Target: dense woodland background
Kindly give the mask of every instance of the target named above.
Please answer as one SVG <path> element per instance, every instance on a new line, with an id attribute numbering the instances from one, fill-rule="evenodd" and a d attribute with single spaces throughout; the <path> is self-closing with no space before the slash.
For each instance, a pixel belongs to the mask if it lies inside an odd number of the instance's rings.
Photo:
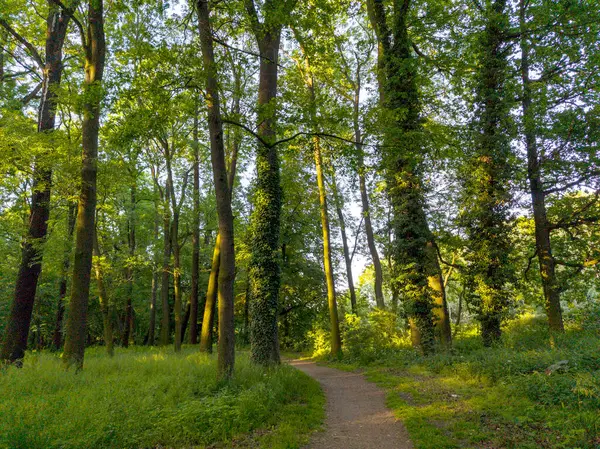
<path id="1" fill-rule="evenodd" d="M 197 344 L 209 352 L 218 334 L 220 366 L 226 376 L 233 363 L 233 342 L 251 345 L 253 360 L 266 365 L 279 362 L 279 349 L 344 351 L 343 332 L 370 320 L 385 322 L 383 336 L 411 334 L 414 346 L 426 354 L 448 346 L 464 324 L 477 323 L 485 346 L 498 342 L 504 322 L 525 313 L 545 314 L 553 334 L 564 331 L 564 312 L 587 310 L 596 320 L 599 312 L 600 116 L 600 4 L 593 0 L 459 0 L 351 1 L 347 0 L 186 2 L 118 1 L 1 0 L 0 11 L 0 321 L 3 360 L 21 360 L 25 348 L 60 350 L 67 339 L 64 358 L 82 366 L 84 346 Z"/>

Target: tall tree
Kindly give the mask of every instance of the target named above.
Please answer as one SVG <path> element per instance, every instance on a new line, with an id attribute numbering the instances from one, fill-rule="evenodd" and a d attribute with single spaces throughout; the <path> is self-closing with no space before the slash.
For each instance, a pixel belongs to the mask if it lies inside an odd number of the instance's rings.
<path id="1" fill-rule="evenodd" d="M 281 271 L 279 255 L 279 243 L 282 200 L 279 157 L 276 145 L 276 106 L 278 71 L 279 49 L 282 29 L 294 8 L 297 0 L 265 0 L 261 5 L 260 15 L 253 0 L 245 0 L 246 12 L 259 49 L 260 59 L 258 102 L 258 138 L 256 161 L 257 171 L 256 189 L 254 195 L 254 209 L 251 222 L 252 232 L 252 251 L 249 269 L 251 320 L 251 343 L 252 361 L 262 365 L 280 364 L 277 322 L 279 310 L 279 291 L 281 279 Z"/>
<path id="2" fill-rule="evenodd" d="M 229 378 L 233 372 L 235 353 L 234 338 L 235 334 L 234 323 L 234 296 L 235 262 L 233 219 L 231 204 L 232 197 L 228 182 L 223 132 L 223 123 L 221 115 L 217 67 L 214 55 L 212 31 L 208 0 L 198 0 L 197 6 L 198 12 L 200 37 L 206 80 L 206 86 L 209 130 L 211 142 L 211 155 L 219 224 L 220 248 L 220 257 L 218 287 L 219 330 L 218 351 L 218 375 L 223 378 Z"/>
<path id="3" fill-rule="evenodd" d="M 392 289 L 398 289 L 403 297 L 409 319 L 413 344 L 428 353 L 433 349 L 434 337 L 434 320 L 432 311 L 441 292 L 435 289 L 442 283 L 430 285 L 430 279 L 442 277 L 438 266 L 432 263 L 432 258 L 428 255 L 433 237 L 427 221 L 422 174 L 422 160 L 427 148 L 422 126 L 421 105 L 417 83 L 418 62 L 413 53 L 412 43 L 408 31 L 412 0 L 395 1 L 390 20 L 392 27 L 388 26 L 388 12 L 381 0 L 370 0 L 367 4 L 370 20 L 376 34 L 379 46 L 379 65 L 380 99 L 384 110 L 384 142 L 382 146 L 382 154 L 387 192 L 392 210 L 390 226 L 394 236 L 389 250 L 393 264 Z"/>
<path id="4" fill-rule="evenodd" d="M 86 30 L 74 16 L 72 18 L 80 29 L 83 49 L 85 55 L 83 117 L 82 130 L 82 158 L 81 185 L 76 226 L 76 240 L 71 293 L 66 331 L 63 360 L 67 367 L 73 366 L 79 369 L 83 368 L 86 338 L 87 310 L 88 306 L 96 207 L 97 194 L 96 190 L 98 150 L 98 141 L 100 125 L 100 105 L 103 94 L 102 81 L 105 64 L 106 46 L 104 28 L 103 0 L 88 0 L 87 25 Z"/>
<path id="5" fill-rule="evenodd" d="M 510 277 L 509 257 L 511 246 L 508 223 L 511 202 L 510 181 L 512 177 L 510 164 L 511 152 L 508 123 L 509 111 L 506 88 L 508 48 L 505 37 L 509 24 L 506 0 L 494 0 L 487 3 L 482 10 L 484 27 L 477 42 L 479 66 L 477 75 L 475 128 L 473 149 L 464 168 L 463 216 L 470 249 L 466 254 L 473 286 L 472 301 L 476 309 L 484 345 L 489 346 L 501 338 L 501 324 L 508 305 L 509 297 L 507 287 Z"/>
<path id="6" fill-rule="evenodd" d="M 41 158 L 34 163 L 31 206 L 27 233 L 22 242 L 22 256 L 16 283 L 14 298 L 0 353 L 0 360 L 12 363 L 21 361 L 24 357 L 38 282 L 42 267 L 42 245 L 47 236 L 52 178 L 52 171 L 48 161 Z M 61 82 L 63 66 L 63 47 L 70 19 L 79 2 L 72 2 L 71 8 L 66 9 L 49 0 L 46 24 L 45 62 L 33 45 L 22 36 L 4 19 L 0 19 L 0 25 L 22 45 L 26 48 L 43 73 L 42 90 L 38 113 L 38 132 L 47 133 L 55 130 L 57 92 Z"/>

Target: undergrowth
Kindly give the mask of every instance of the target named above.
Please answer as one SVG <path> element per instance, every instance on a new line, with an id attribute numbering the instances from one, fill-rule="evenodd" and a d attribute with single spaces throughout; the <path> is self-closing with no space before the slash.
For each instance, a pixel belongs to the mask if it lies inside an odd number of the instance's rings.
<path id="1" fill-rule="evenodd" d="M 197 448 L 218 445 L 228 447 L 234 440 L 245 440 L 264 448 L 291 448 L 301 446 L 312 429 L 319 426 L 323 418 L 323 395 L 317 383 L 302 373 L 288 366 L 265 369 L 252 365 L 244 354 L 237 356 L 234 378 L 228 383 L 218 383 L 216 372 L 216 360 L 189 347 L 180 354 L 164 349 L 141 349 L 118 350 L 114 358 L 108 358 L 100 347 L 86 351 L 85 369 L 81 373 L 65 372 L 58 357 L 52 354 L 27 354 L 24 369 L 9 368 L 0 373 L 0 448 L 44 449 L 61 448 Z"/>
<path id="2" fill-rule="evenodd" d="M 565 334 L 551 339 L 544 320 L 530 316 L 517 319 L 507 325 L 501 343 L 491 348 L 483 348 L 475 327 L 464 331 L 454 340 L 452 348 L 424 358 L 413 350 L 402 330 L 383 324 L 385 312 L 376 312 L 377 317 L 359 320 L 353 316 L 345 321 L 344 358 L 334 366 L 351 370 L 363 368 L 368 379 L 376 382 L 388 391 L 388 404 L 404 422 L 417 449 L 465 448 L 531 448 L 600 449 L 600 327 L 589 326 L 594 317 L 585 317 L 569 322 Z"/>

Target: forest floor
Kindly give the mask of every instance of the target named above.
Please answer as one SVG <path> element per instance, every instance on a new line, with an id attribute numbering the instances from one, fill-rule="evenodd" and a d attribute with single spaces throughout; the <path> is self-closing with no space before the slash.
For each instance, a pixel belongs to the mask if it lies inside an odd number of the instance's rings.
<path id="1" fill-rule="evenodd" d="M 0 449 L 59 449 L 220 448 L 245 448 L 278 449 L 297 448 L 307 443 L 311 432 L 319 428 L 324 418 L 324 397 L 317 381 L 287 365 L 266 369 L 251 364 L 247 354 L 241 350 L 237 355 L 233 379 L 228 383 L 216 381 L 216 356 L 202 355 L 195 347 L 186 346 L 178 355 L 170 348 L 133 347 L 128 349 L 117 348 L 115 356 L 109 359 L 103 347 L 91 348 L 86 351 L 85 366 L 81 373 L 65 372 L 58 354 L 28 352 L 23 369 L 12 367 L 0 371 Z"/>
<path id="2" fill-rule="evenodd" d="M 385 392 L 374 384 L 366 381 L 361 373 L 343 371 L 318 365 L 311 361 L 299 359 L 289 363 L 321 383 L 326 397 L 326 412 L 325 429 L 321 432 L 314 435 L 308 449 L 365 449 L 369 448 L 386 449 L 412 449 L 413 446 L 403 425 L 385 405 Z"/>
<path id="3" fill-rule="evenodd" d="M 409 348 L 387 352 L 353 353 L 348 346 L 342 361 L 323 362 L 332 367 L 362 376 L 385 391 L 385 403 L 403 423 L 416 449 L 513 449 L 600 449 L 600 334 L 597 328 L 585 330 L 570 326 L 565 334 L 549 346 L 545 321 L 520 319 L 507 326 L 502 343 L 492 348 L 481 348 L 477 334 L 469 331 L 456 338 L 452 349 L 427 357 L 419 356 Z M 377 444 L 370 447 L 391 447 Z"/>

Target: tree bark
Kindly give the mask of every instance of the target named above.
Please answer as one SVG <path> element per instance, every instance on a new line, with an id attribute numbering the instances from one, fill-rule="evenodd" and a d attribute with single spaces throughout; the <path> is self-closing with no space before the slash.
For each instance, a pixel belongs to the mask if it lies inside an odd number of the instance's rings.
<path id="1" fill-rule="evenodd" d="M 86 337 L 87 314 L 95 223 L 95 214 L 97 194 L 96 189 L 98 149 L 98 139 L 100 123 L 100 104 L 102 96 L 101 85 L 105 62 L 106 47 L 104 29 L 103 0 L 89 0 L 88 8 L 87 42 L 82 42 L 85 52 L 84 98 L 82 132 L 83 155 L 81 192 L 79 200 L 76 228 L 76 241 L 71 294 L 67 324 L 63 360 L 67 367 L 74 366 L 78 370 L 83 368 Z"/>
<path id="2" fill-rule="evenodd" d="M 59 287 L 59 297 L 57 303 L 57 308 L 55 322 L 55 328 L 53 334 L 53 341 L 52 346 L 54 350 L 58 351 L 62 345 L 63 325 L 65 307 L 64 300 L 67 293 L 68 279 L 68 275 L 73 244 L 73 235 L 75 226 L 76 214 L 76 204 L 69 204 L 67 224 L 67 241 L 65 247 L 63 259 L 63 270 Z"/>
<path id="3" fill-rule="evenodd" d="M 0 355 L 0 361 L 21 365 L 25 353 L 39 276 L 42 269 L 42 246 L 47 236 L 52 177 L 52 172 L 46 161 L 38 160 L 34 164 L 32 195 L 28 229 L 22 243 L 22 256 L 15 287 L 15 293 L 6 328 Z M 38 132 L 43 133 L 52 132 L 55 127 L 57 90 L 60 85 L 62 73 L 62 51 L 70 16 L 59 7 L 50 3 L 47 22 L 45 49 L 46 60 L 43 69 L 43 86 L 38 114 Z"/>
<path id="4" fill-rule="evenodd" d="M 220 244 L 220 258 L 218 284 L 218 312 L 219 324 L 218 355 L 218 376 L 225 379 L 230 378 L 233 373 L 235 358 L 234 298 L 235 262 L 233 219 L 230 188 L 228 184 L 228 180 L 223 137 L 223 123 L 221 117 L 217 67 L 215 62 L 209 8 L 207 0 L 198 0 L 199 31 L 204 65 L 206 72 L 206 91 L 208 98 L 208 119 L 211 144 L 211 158 L 215 188 L 219 226 Z"/>
<path id="5" fill-rule="evenodd" d="M 551 231 L 546 212 L 546 197 L 541 172 L 541 164 L 536 139 L 536 133 L 535 116 L 532 107 L 532 91 L 530 77 L 530 65 L 529 61 L 530 45 L 527 38 L 526 7 L 525 0 L 520 0 L 521 51 L 522 105 L 525 143 L 528 159 L 528 177 L 532 202 L 535 231 L 536 247 L 545 302 L 545 306 L 549 327 L 552 332 L 564 332 L 564 327 L 560 302 L 560 289 L 556 278 L 555 267 L 556 263 L 551 251 Z"/>

